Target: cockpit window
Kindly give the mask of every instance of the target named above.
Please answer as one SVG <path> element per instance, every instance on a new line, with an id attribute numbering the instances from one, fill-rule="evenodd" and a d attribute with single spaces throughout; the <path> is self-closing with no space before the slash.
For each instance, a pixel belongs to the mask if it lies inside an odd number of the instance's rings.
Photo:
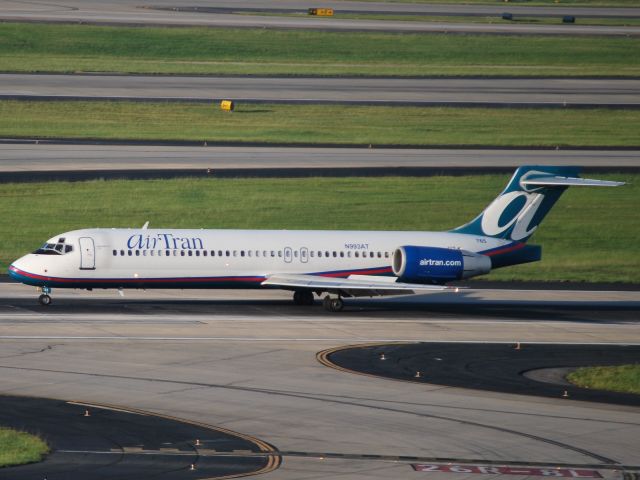
<path id="1" fill-rule="evenodd" d="M 65 238 L 60 238 L 57 243 L 46 243 L 40 247 L 40 248 L 33 252 L 34 254 L 47 255 L 62 255 L 73 251 L 73 245 L 64 245 Z"/>

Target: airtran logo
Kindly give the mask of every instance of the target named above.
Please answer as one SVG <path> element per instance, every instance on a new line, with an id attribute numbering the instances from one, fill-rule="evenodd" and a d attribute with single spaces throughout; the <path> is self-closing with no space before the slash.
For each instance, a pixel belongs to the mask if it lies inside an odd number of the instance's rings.
<path id="1" fill-rule="evenodd" d="M 198 237 L 178 237 L 168 233 L 160 233 L 156 235 L 148 235 L 138 234 L 130 236 L 127 242 L 127 247 L 130 249 L 154 249 L 158 248 L 165 249 L 178 249 L 189 250 L 202 249 L 204 248 L 202 239 Z"/>
<path id="2" fill-rule="evenodd" d="M 430 259 L 424 258 L 420 260 L 420 266 L 462 266 L 462 260 L 448 260 Z"/>
<path id="3" fill-rule="evenodd" d="M 529 236 L 537 229 L 537 225 L 531 225 L 532 220 L 544 199 L 544 195 L 536 193 L 530 193 L 522 191 L 513 191 L 500 196 L 489 205 L 482 216 L 481 227 L 485 235 L 492 236 L 498 236 L 512 227 L 514 227 L 510 234 L 511 239 L 517 241 L 525 238 Z"/>

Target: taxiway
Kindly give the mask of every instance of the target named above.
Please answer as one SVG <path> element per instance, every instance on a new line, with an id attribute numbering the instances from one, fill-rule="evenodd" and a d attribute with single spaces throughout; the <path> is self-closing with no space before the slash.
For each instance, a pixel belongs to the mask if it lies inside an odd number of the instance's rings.
<path id="1" fill-rule="evenodd" d="M 448 23 L 390 20 L 353 20 L 334 18 L 269 16 L 261 15 L 238 15 L 230 13 L 208 13 L 204 10 L 182 10 L 178 7 L 189 7 L 174 1 L 150 0 L 142 3 L 135 1 L 95 1 L 67 0 L 53 4 L 33 2 L 28 3 L 2 0 L 0 4 L 0 19 L 7 21 L 53 22 L 74 23 L 136 25 L 200 26 L 216 27 L 312 29 L 321 30 L 353 31 L 433 32 L 450 33 L 491 33 L 537 35 L 600 35 L 631 36 L 640 35 L 640 27 L 630 26 L 602 26 L 559 23 L 562 15 L 584 13 L 599 14 L 598 10 L 570 9 L 566 7 L 557 10 L 509 8 L 514 14 L 557 13 L 559 21 L 557 25 L 470 23 Z M 460 8 L 448 6 L 437 6 L 438 10 L 419 7 L 415 4 L 384 7 L 378 4 L 351 2 L 323 2 L 323 6 L 338 9 L 358 10 L 413 11 L 419 11 L 443 14 L 447 12 L 460 13 Z M 229 1 L 204 0 L 191 7 L 222 7 L 232 5 Z M 266 10 L 282 7 L 282 3 L 270 1 L 243 4 L 243 8 L 258 5 Z M 638 8 L 609 9 L 609 15 L 638 15 Z M 309 8 L 308 4 L 290 2 L 288 8 Z M 498 15 L 495 9 L 484 8 L 487 15 Z M 482 11 L 482 6 L 467 10 L 476 13 Z"/>
<path id="2" fill-rule="evenodd" d="M 396 341 L 549 342 L 639 344 L 640 292 L 583 292 L 496 290 L 466 291 L 454 298 L 441 294 L 403 299 L 357 300 L 340 315 L 329 315 L 320 307 L 292 307 L 289 293 L 276 291 L 240 292 L 227 291 L 203 292 L 155 291 L 126 292 L 123 299 L 113 292 L 56 291 L 51 308 L 37 307 L 33 288 L 11 284 L 0 284 L 0 393 L 122 405 L 228 428 L 268 442 L 282 452 L 282 467 L 262 478 L 295 479 L 316 478 L 419 478 L 405 457 L 420 459 L 449 458 L 453 461 L 540 462 L 544 464 L 605 465 L 604 459 L 620 466 L 637 464 L 636 440 L 640 434 L 640 412 L 637 408 L 550 398 L 541 398 L 371 378 L 326 368 L 315 359 L 318 351 L 343 345 Z M 604 478 L 617 478 L 613 467 L 601 467 Z M 449 474 L 450 479 L 462 478 L 462 474 Z"/>
<path id="3" fill-rule="evenodd" d="M 0 98 L 10 99 L 51 100 L 90 99 L 103 100 L 218 102 L 223 99 L 253 103 L 321 103 L 344 104 L 481 106 L 622 107 L 627 108 L 640 107 L 640 79 L 501 78 L 341 78 L 226 76 L 96 75 L 13 74 L 0 74 Z"/>

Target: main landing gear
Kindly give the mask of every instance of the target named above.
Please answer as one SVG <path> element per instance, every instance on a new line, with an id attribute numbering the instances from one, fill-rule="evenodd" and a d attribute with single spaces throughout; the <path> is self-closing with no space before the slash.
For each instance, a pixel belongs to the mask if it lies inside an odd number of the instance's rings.
<path id="1" fill-rule="evenodd" d="M 304 290 L 305 291 L 299 290 L 301 291 L 295 291 L 293 296 L 293 300 L 296 305 L 305 306 L 309 306 L 314 304 L 314 299 L 313 292 Z"/>
<path id="2" fill-rule="evenodd" d="M 323 298 L 323 305 L 325 309 L 331 312 L 337 312 L 341 311 L 344 307 L 344 303 L 341 297 L 332 297 L 328 295 Z"/>
<path id="3" fill-rule="evenodd" d="M 42 294 L 39 296 L 38 301 L 40 305 L 44 306 L 48 306 L 51 304 L 52 300 L 51 296 L 49 295 L 51 292 L 51 288 L 49 287 L 42 287 L 41 292 L 42 290 Z"/>
<path id="4" fill-rule="evenodd" d="M 323 305 L 325 309 L 331 312 L 338 312 L 343 310 L 344 306 L 344 302 L 340 296 L 331 295 L 327 294 L 323 300 Z M 302 290 L 294 291 L 293 300 L 295 305 L 306 306 L 314 305 L 314 295 L 312 291 Z"/>

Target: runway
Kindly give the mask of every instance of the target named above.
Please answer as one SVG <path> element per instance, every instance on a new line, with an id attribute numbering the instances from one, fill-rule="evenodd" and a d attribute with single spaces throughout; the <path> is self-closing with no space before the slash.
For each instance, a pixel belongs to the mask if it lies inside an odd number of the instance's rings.
<path id="1" fill-rule="evenodd" d="M 4 143 L 0 149 L 0 181 L 26 181 L 58 179 L 80 179 L 115 176 L 135 178 L 212 175 L 223 176 L 306 175 L 423 175 L 443 173 L 469 173 L 479 169 L 508 172 L 523 164 L 553 165 L 558 164 L 583 166 L 587 169 L 637 169 L 640 164 L 640 150 L 525 150 L 503 149 L 430 149 L 283 147 L 249 146 L 226 147 L 202 146 L 58 144 L 33 143 Z"/>
<path id="2" fill-rule="evenodd" d="M 109 100 L 217 102 L 223 99 L 230 99 L 239 102 L 376 104 L 381 105 L 400 105 L 497 106 L 622 107 L 627 108 L 640 107 L 640 79 L 618 79 L 524 78 L 520 79 L 490 78 L 343 78 L 253 77 L 99 75 L 0 74 L 0 98 L 34 100 L 104 99 Z"/>
<path id="3" fill-rule="evenodd" d="M 403 307 L 404 299 L 357 301 L 339 315 L 329 315 L 320 307 L 293 307 L 286 292 L 183 291 L 127 292 L 122 300 L 115 292 L 54 291 L 54 303 L 48 310 L 36 306 L 36 293 L 29 287 L 3 283 L 0 288 L 0 394 L 40 396 L 121 405 L 231 429 L 270 443 L 283 454 L 281 467 L 263 478 L 293 479 L 320 478 L 418 478 L 411 464 L 447 458 L 452 461 L 501 462 L 508 465 L 519 462 L 580 467 L 593 464 L 604 478 L 618 478 L 613 469 L 637 464 L 636 440 L 640 434 L 640 411 L 636 408 L 552 398 L 547 399 L 370 378 L 329 369 L 317 362 L 315 355 L 321 350 L 342 345 L 384 341 L 469 341 L 513 342 L 640 343 L 638 323 L 640 292 L 546 292 L 496 291 L 468 292 L 454 300 L 440 295 L 416 298 Z M 452 480 L 466 474 L 449 473 Z"/>
<path id="4" fill-rule="evenodd" d="M 121 2 L 114 0 L 100 2 L 96 1 L 68 0 L 54 4 L 17 2 L 13 0 L 2 0 L 0 4 L 0 19 L 7 21 L 54 22 L 100 24 L 191 26 L 252 28 L 277 28 L 349 31 L 431 32 L 448 33 L 486 33 L 540 35 L 594 35 L 635 36 L 640 34 L 640 27 L 590 26 L 575 24 L 542 25 L 522 24 L 486 24 L 446 23 L 388 20 L 351 20 L 335 18 L 292 17 L 222 14 L 209 14 L 200 12 L 173 10 L 178 6 L 175 1 L 150 0 L 142 4 L 129 0 Z M 415 11 L 429 12 L 418 5 L 382 7 L 378 3 L 371 5 L 367 3 L 360 5 L 355 2 L 322 2 L 325 7 L 333 6 L 350 10 L 375 9 Z M 199 2 L 193 6 L 208 7 L 230 6 L 229 2 L 210 1 Z M 609 9 L 617 15 L 638 15 L 638 9 Z M 274 8 L 275 2 L 252 2 L 262 8 Z M 287 5 L 292 8 L 308 8 L 308 4 L 293 2 Z M 448 6 L 443 9 L 440 5 L 439 11 L 461 11 Z M 509 7 L 509 11 L 525 13 L 530 11 Z M 566 11 L 580 10 L 558 10 L 558 19 Z M 495 10 L 485 10 L 495 14 Z M 473 11 L 479 12 L 476 6 Z"/>

